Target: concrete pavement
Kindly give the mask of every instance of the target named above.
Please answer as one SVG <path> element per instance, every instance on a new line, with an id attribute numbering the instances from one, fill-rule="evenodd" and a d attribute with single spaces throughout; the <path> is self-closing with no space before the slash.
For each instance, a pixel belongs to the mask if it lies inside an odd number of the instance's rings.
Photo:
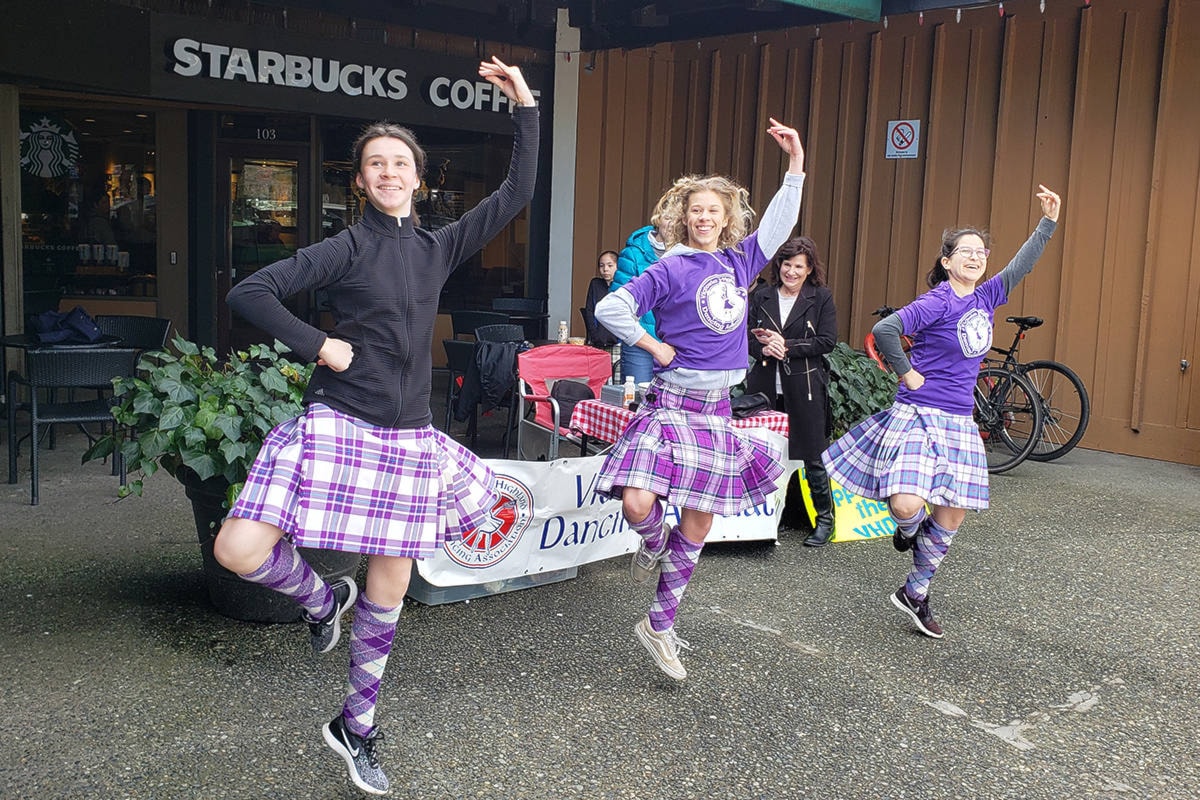
<path id="1" fill-rule="evenodd" d="M 1200 468 L 1078 450 L 1055 464 L 1028 463 L 993 480 L 993 509 L 968 518 L 935 584 L 933 606 L 947 633 L 940 642 L 917 635 L 887 600 L 906 574 L 906 560 L 883 541 L 804 549 L 795 533 L 771 544 L 719 544 L 707 549 L 681 609 L 677 630 L 693 647 L 682 655 L 691 677 L 679 684 L 658 672 L 631 633 L 651 594 L 629 583 L 625 558 L 588 565 L 572 581 L 447 606 L 406 605 L 381 693 L 382 756 L 398 798 L 601 798 L 648 800 L 687 798 L 1200 798 L 1200 506 Z M 78 465 L 83 439 L 67 434 L 45 459 L 41 506 L 29 507 L 26 466 L 17 485 L 0 484 L 0 631 L 0 798 L 361 798 L 317 731 L 340 707 L 347 661 L 345 640 L 327 657 L 312 657 L 303 626 L 238 623 L 212 612 L 204 593 L 195 531 L 183 490 L 165 475 L 146 481 L 146 496 L 114 502 L 116 481 L 102 464 Z M 481 451 L 496 453 L 499 422 L 491 417 L 483 425 Z"/>

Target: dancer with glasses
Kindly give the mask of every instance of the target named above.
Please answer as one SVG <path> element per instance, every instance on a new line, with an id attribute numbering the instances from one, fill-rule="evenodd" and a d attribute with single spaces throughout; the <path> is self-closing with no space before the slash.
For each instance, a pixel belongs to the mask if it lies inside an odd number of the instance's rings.
<path id="1" fill-rule="evenodd" d="M 831 432 L 831 417 L 827 392 L 830 371 L 823 356 L 833 350 L 837 340 L 836 310 L 815 241 L 806 236 L 792 238 L 780 247 L 766 269 L 766 283 L 751 292 L 747 317 L 749 325 L 749 349 L 752 360 L 747 382 L 747 393 L 762 393 L 789 415 L 789 459 L 802 460 L 816 515 L 815 526 L 803 543 L 809 548 L 827 545 L 834 533 L 834 504 L 828 476 L 820 458 Z M 779 526 L 796 528 L 805 516 L 797 473 L 789 480 Z"/>
<path id="2" fill-rule="evenodd" d="M 1004 269 L 985 281 L 989 252 L 986 233 L 972 227 L 944 232 L 940 254 L 926 280 L 932 289 L 873 327 L 877 347 L 901 381 L 893 406 L 864 420 L 835 442 L 823 455 L 830 475 L 849 490 L 867 498 L 886 502 L 897 527 L 892 542 L 899 552 L 912 551 L 912 567 L 904 585 L 892 593 L 890 600 L 926 637 L 941 638 L 944 631 L 930 609 L 929 586 L 967 512 L 988 507 L 989 491 L 986 456 L 973 414 L 973 392 L 981 361 L 991 346 L 994 310 L 1008 301 L 1013 290 L 1032 269 L 1057 226 L 1062 203 L 1059 196 L 1041 184 L 1036 194 L 1043 216 L 1031 235 Z M 901 345 L 901 334 L 912 338 L 913 346 L 907 355 Z"/>
<path id="3" fill-rule="evenodd" d="M 796 225 L 804 176 L 804 153 L 797 131 L 772 119 L 767 130 L 789 159 L 783 184 L 765 211 L 758 230 L 748 234 L 752 218 L 747 189 L 722 176 L 689 176 L 678 179 L 659 200 L 651 221 L 667 248 L 662 258 L 597 304 L 597 318 L 626 345 L 643 347 L 652 355 L 657 367 L 642 404 L 599 470 L 597 493 L 621 499 L 625 518 L 642 539 L 630 569 L 636 582 L 647 582 L 661 570 L 650 613 L 635 627 L 635 635 L 664 673 L 680 681 L 687 676 L 678 654 L 689 645 L 675 634 L 674 622 L 678 605 L 697 563 L 714 514 L 735 515 L 770 496 L 782 471 L 778 449 L 742 436 L 730 426 L 729 388 L 744 379 L 748 358 L 746 331 L 747 289 Z M 678 526 L 664 524 L 663 499 L 682 509 Z M 646 311 L 654 311 L 659 340 L 646 333 L 638 321 Z"/>

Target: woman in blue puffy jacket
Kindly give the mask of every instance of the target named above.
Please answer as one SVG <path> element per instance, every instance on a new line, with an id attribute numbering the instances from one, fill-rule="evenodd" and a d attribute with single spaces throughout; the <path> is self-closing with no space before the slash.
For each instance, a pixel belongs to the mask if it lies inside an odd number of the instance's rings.
<path id="1" fill-rule="evenodd" d="M 616 273 L 609 290 L 614 291 L 642 273 L 661 256 L 665 249 L 657 235 L 653 225 L 647 225 L 632 232 L 618 258 Z M 639 383 L 648 383 L 653 376 L 653 359 L 648 351 L 633 345 L 623 345 L 621 349 L 621 360 L 620 371 L 622 376 L 631 376 Z M 654 313 L 648 312 L 639 319 L 640 324 L 649 335 L 657 338 Z"/>

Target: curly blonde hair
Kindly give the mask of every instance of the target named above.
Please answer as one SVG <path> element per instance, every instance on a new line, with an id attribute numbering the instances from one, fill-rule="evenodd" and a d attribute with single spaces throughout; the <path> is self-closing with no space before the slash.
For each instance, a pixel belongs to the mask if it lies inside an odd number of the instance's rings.
<path id="1" fill-rule="evenodd" d="M 749 203 L 749 191 L 727 177 L 716 175 L 691 175 L 678 178 L 659 200 L 651 218 L 651 224 L 655 226 L 658 235 L 668 249 L 679 243 L 688 243 L 686 219 L 687 208 L 691 195 L 704 191 L 711 191 L 721 199 L 728 223 L 720 233 L 717 246 L 722 249 L 736 245 L 749 233 L 756 213 Z"/>

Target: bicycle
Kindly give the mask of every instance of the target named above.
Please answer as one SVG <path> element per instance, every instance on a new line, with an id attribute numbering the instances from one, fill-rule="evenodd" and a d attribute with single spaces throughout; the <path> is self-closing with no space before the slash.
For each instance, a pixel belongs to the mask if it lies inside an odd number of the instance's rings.
<path id="1" fill-rule="evenodd" d="M 1040 400 L 1044 419 L 1040 437 L 1028 457 L 1039 462 L 1051 461 L 1064 455 L 1074 448 L 1084 435 L 1090 418 L 1090 399 L 1082 379 L 1072 370 L 1063 364 L 1052 360 L 1036 360 L 1023 363 L 1019 361 L 1019 347 L 1026 331 L 1043 325 L 1043 320 L 1035 316 L 1009 316 L 1005 321 L 1017 325 L 1018 329 L 1009 349 L 992 346 L 992 350 L 1004 356 L 1003 359 L 987 358 L 988 366 L 1015 371 L 1027 378 Z"/>
<path id="2" fill-rule="evenodd" d="M 1038 396 L 1033 384 L 1019 371 L 981 364 L 979 376 L 973 389 L 973 417 L 978 427 L 984 446 L 989 473 L 998 474 L 1012 469 L 1031 455 L 1040 440 L 1044 416 L 1043 404 L 1034 399 Z M 867 353 L 885 371 L 891 371 L 885 360 L 878 354 L 872 333 L 867 333 L 864 342 Z M 890 306 L 883 306 L 872 312 L 874 316 L 885 317 L 895 312 Z M 902 335 L 902 345 L 906 351 L 912 347 L 912 339 Z"/>

